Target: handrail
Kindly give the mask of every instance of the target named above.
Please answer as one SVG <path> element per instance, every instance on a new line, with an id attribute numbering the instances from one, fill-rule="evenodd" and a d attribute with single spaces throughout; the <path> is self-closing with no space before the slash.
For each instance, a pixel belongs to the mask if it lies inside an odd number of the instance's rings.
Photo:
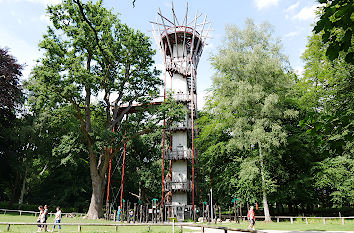
<path id="1" fill-rule="evenodd" d="M 191 181 L 180 182 L 178 181 L 165 181 L 164 186 L 166 191 L 181 190 L 187 191 L 191 191 Z"/>
<path id="2" fill-rule="evenodd" d="M 73 226 L 78 226 L 78 232 L 81 232 L 81 227 L 84 226 L 111 226 L 115 227 L 115 231 L 118 231 L 118 227 L 127 226 L 131 227 L 134 226 L 146 226 L 150 229 L 151 226 L 164 226 L 181 227 L 179 228 L 188 227 L 197 227 L 201 228 L 202 232 L 204 232 L 204 229 L 220 229 L 227 233 L 227 231 L 233 231 L 248 232 L 257 233 L 257 230 L 242 229 L 236 228 L 227 227 L 204 225 L 197 224 L 191 223 L 192 224 L 181 223 L 177 223 L 171 222 L 173 223 L 151 223 L 147 224 L 145 223 L 123 224 L 119 223 L 115 224 L 97 223 L 59 223 L 61 224 L 55 223 L 41 223 L 39 224 L 47 226 L 50 225 Z M 9 231 L 11 225 L 37 225 L 40 223 L 16 222 L 0 222 L 0 225 L 7 225 L 7 231 Z"/>
<path id="3" fill-rule="evenodd" d="M 165 155 L 165 160 L 187 160 L 192 159 L 192 151 L 191 149 L 187 149 L 181 148 L 183 149 L 177 148 L 176 149 L 172 149 L 171 151 L 168 149 L 165 150 L 166 157 Z"/>
<path id="4" fill-rule="evenodd" d="M 21 215 L 23 214 L 21 213 L 26 213 L 35 214 L 35 215 L 39 214 L 39 211 L 35 211 L 19 210 L 4 209 L 0 209 L 0 211 L 3 211 L 5 215 L 7 211 L 8 212 L 17 212 Z M 86 213 L 70 212 L 62 212 L 62 215 L 73 215 L 82 216 L 86 215 Z M 49 216 L 56 214 L 51 212 L 47 214 L 51 215 Z"/>

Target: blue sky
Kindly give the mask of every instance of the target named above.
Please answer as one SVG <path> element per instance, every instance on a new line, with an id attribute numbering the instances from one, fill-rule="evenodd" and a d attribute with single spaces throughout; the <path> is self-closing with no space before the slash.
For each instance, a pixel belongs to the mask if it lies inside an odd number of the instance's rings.
<path id="1" fill-rule="evenodd" d="M 222 43 L 226 25 L 235 24 L 242 28 L 246 18 L 252 18 L 258 25 L 266 21 L 274 26 L 274 35 L 282 40 L 284 54 L 288 55 L 291 66 L 300 73 L 304 67 L 300 57 L 306 46 L 307 38 L 311 33 L 315 19 L 315 10 L 318 3 L 314 0 L 193 0 L 189 0 L 189 16 L 193 17 L 196 11 L 208 15 L 208 19 L 212 22 L 212 27 L 215 31 L 211 33 L 212 39 L 208 40 L 208 45 L 204 50 L 198 69 L 198 106 L 203 106 L 203 101 L 206 91 L 211 85 L 211 78 L 214 72 L 209 61 L 209 57 Z M 11 54 L 15 56 L 21 64 L 27 64 L 24 73 L 24 78 L 28 77 L 31 69 L 41 54 L 37 46 L 50 22 L 45 11 L 47 4 L 56 4 L 61 0 L 0 0 L 0 47 L 8 47 Z M 131 27 L 140 30 L 150 36 L 155 49 L 157 48 L 153 40 L 149 21 L 155 21 L 159 7 L 164 15 L 169 15 L 171 11 L 171 0 L 136 0 L 134 8 L 131 0 L 103 0 L 105 7 L 111 8 L 120 13 L 120 19 Z M 174 0 L 177 17 L 182 18 L 185 12 L 186 0 Z M 155 57 L 157 66 L 162 69 L 162 60 L 158 52 Z"/>

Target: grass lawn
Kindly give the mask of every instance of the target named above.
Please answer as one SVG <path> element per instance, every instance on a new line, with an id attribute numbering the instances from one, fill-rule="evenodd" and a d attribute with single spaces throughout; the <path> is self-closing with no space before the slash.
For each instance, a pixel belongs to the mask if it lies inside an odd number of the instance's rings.
<path id="1" fill-rule="evenodd" d="M 261 221 L 256 221 L 256 229 L 261 230 L 282 230 L 315 231 L 354 231 L 354 220 L 346 220 L 345 225 L 341 225 L 341 220 L 326 220 L 326 224 L 323 224 L 322 219 L 315 220 L 311 219 L 308 224 L 300 220 L 294 220 L 294 224 L 292 224 L 288 221 L 283 221 L 279 223 L 274 222 L 272 223 L 265 223 Z M 0 222 L 36 222 L 36 218 L 32 215 L 24 215 L 20 216 L 17 214 L 0 214 Z M 134 226 L 132 223 L 132 226 L 122 226 L 118 227 L 118 232 L 133 233 L 148 232 L 148 226 Z M 61 219 L 63 223 L 112 223 L 111 221 L 101 220 L 89 220 L 81 218 L 65 218 Z M 116 232 L 113 226 L 102 227 L 98 226 L 82 226 L 82 232 Z M 10 232 L 37 232 L 37 226 L 32 225 L 30 226 L 10 226 Z M 165 233 L 172 232 L 172 226 L 151 226 L 150 232 L 157 233 Z M 232 223 L 223 223 L 215 224 L 218 226 L 222 226 L 236 228 L 247 229 L 248 225 L 248 222 L 241 222 L 240 224 Z M 61 232 L 77 232 L 77 226 L 63 226 Z M 0 232 L 6 232 L 6 225 L 0 225 Z M 49 223 L 55 222 L 53 216 L 46 221 Z M 193 230 L 185 230 L 182 232 L 193 232 Z M 175 227 L 175 232 L 178 232 L 179 227 Z M 53 229 L 50 225 L 47 229 Z"/>
<path id="2" fill-rule="evenodd" d="M 294 224 L 291 224 L 290 221 L 282 221 L 278 223 L 276 222 L 269 223 L 265 223 L 262 221 L 256 221 L 256 229 L 261 230 L 286 230 L 309 231 L 354 231 L 354 220 L 345 220 L 345 225 L 342 225 L 342 221 L 337 219 L 335 220 L 326 220 L 326 224 L 323 224 L 321 219 L 315 220 L 310 218 L 307 225 L 305 221 L 298 220 L 294 220 Z M 240 224 L 232 223 L 220 223 L 215 225 L 236 228 L 247 229 L 249 222 L 241 222 Z"/>
<path id="3" fill-rule="evenodd" d="M 0 214 L 0 222 L 36 222 L 37 217 L 26 215 L 19 216 L 16 212 L 16 214 Z M 124 226 L 118 227 L 118 232 L 133 233 L 148 232 L 148 226 L 134 226 L 132 223 L 132 226 Z M 62 223 L 113 223 L 112 221 L 100 220 L 89 220 L 81 218 L 64 218 L 62 219 Z M 82 232 L 115 232 L 115 228 L 112 226 L 103 227 L 97 226 L 82 226 Z M 23 226 L 13 226 L 13 224 L 10 228 L 10 232 L 37 232 L 37 226 L 33 225 L 27 226 L 21 225 Z M 159 233 L 172 232 L 172 226 L 151 226 L 150 232 L 155 233 Z M 62 226 L 61 232 L 77 232 L 77 226 Z M 0 232 L 6 232 L 6 225 L 0 225 Z M 54 217 L 50 217 L 52 218 L 48 218 L 47 223 L 54 223 Z M 48 226 L 48 229 L 52 230 L 52 226 Z M 175 228 L 175 232 L 177 232 L 178 228 Z M 192 230 L 188 230 L 188 232 L 193 232 Z M 56 227 L 56 233 L 57 231 L 57 225 Z"/>

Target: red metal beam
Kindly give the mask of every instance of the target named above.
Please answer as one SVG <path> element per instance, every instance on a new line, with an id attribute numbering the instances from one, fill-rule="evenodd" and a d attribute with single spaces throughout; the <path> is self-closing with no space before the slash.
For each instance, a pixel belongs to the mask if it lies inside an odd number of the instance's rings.
<path id="1" fill-rule="evenodd" d="M 112 163 L 112 157 L 109 162 L 108 180 L 107 185 L 107 190 L 106 201 L 106 205 L 107 207 L 109 203 L 110 193 L 110 189 L 111 179 Z M 113 152 L 113 145 L 110 150 L 111 155 Z M 114 132 L 114 126 L 112 129 L 112 132 Z"/>
<path id="2" fill-rule="evenodd" d="M 124 187 L 124 183 L 125 169 L 126 153 L 126 143 L 124 143 L 123 156 L 122 172 L 121 188 L 120 206 L 121 210 L 123 207 L 123 199 Z"/>

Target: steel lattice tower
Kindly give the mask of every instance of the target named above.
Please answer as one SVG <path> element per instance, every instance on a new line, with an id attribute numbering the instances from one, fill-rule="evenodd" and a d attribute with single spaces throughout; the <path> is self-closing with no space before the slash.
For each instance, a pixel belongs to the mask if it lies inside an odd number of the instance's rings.
<path id="1" fill-rule="evenodd" d="M 182 23 L 179 22 L 176 16 L 174 6 L 172 1 L 172 18 L 162 15 L 160 8 L 155 22 L 151 22 L 153 29 L 153 33 L 155 40 L 163 58 L 165 78 L 164 79 L 164 100 L 166 97 L 166 75 L 168 74 L 171 79 L 171 90 L 173 98 L 177 101 L 183 103 L 188 112 L 183 122 L 164 122 L 164 126 L 171 125 L 167 127 L 170 132 L 170 145 L 166 147 L 166 129 L 163 133 L 163 154 L 162 177 L 162 204 L 169 208 L 168 215 L 183 221 L 186 208 L 195 219 L 195 162 L 197 154 L 194 145 L 194 141 L 196 130 L 194 121 L 197 115 L 197 90 L 196 83 L 197 67 L 211 27 L 211 23 L 207 21 L 207 16 L 204 16 L 203 21 L 198 22 L 202 15 L 197 12 L 192 20 L 188 16 L 188 2 Z M 164 177 L 165 162 L 169 162 L 169 172 Z"/>

